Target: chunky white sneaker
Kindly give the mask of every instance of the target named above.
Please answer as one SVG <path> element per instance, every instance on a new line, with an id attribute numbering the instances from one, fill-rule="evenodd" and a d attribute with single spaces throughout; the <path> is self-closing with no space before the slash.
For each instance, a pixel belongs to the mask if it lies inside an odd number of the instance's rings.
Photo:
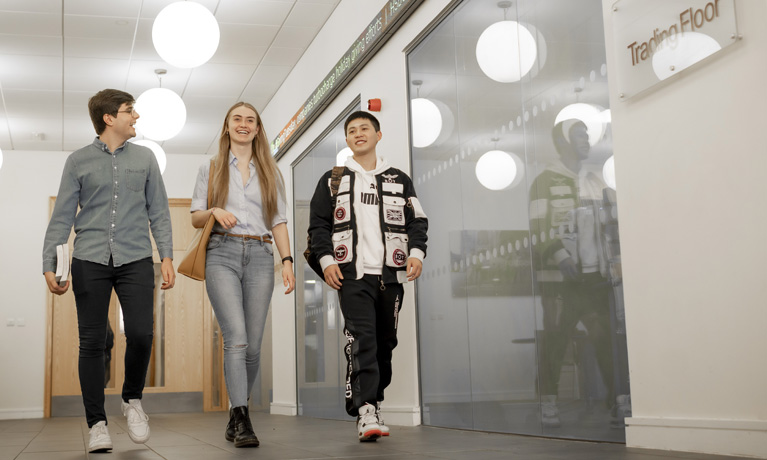
<path id="1" fill-rule="evenodd" d="M 92 426 L 89 432 L 90 437 L 89 440 L 88 452 L 93 453 L 102 453 L 110 451 L 113 447 L 106 423 L 106 421 L 100 421 Z"/>
<path id="2" fill-rule="evenodd" d="M 376 407 L 368 403 L 367 403 L 358 409 L 359 415 L 357 421 L 358 438 L 360 442 L 374 441 L 382 435 L 381 429 L 377 422 L 376 411 Z"/>
<path id="3" fill-rule="evenodd" d="M 552 428 L 556 428 L 561 426 L 561 422 L 559 416 L 559 411 L 556 402 L 556 396 L 552 395 L 544 395 L 541 404 L 541 419 L 543 427 Z"/>
<path id="4" fill-rule="evenodd" d="M 381 435 L 385 437 L 390 435 L 389 427 L 385 425 L 381 413 L 381 401 L 378 401 L 376 405 L 376 410 L 375 415 L 376 413 L 377 422 L 381 431 Z"/>
<path id="5" fill-rule="evenodd" d="M 122 402 L 122 410 L 127 419 L 128 433 L 131 439 L 134 443 L 143 444 L 150 438 L 150 429 L 148 423 L 149 418 L 143 410 L 140 399 L 131 399 L 128 403 Z"/>

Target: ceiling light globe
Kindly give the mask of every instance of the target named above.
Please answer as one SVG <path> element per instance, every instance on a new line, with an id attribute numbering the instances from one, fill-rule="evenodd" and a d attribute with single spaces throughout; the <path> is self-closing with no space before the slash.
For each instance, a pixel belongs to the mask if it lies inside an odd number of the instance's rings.
<path id="1" fill-rule="evenodd" d="M 477 61 L 483 73 L 493 80 L 504 83 L 509 83 L 519 81 L 533 68 L 537 55 L 537 48 L 535 39 L 530 31 L 524 26 L 514 21 L 501 21 L 493 24 L 484 30 L 477 41 L 476 50 Z"/>
<path id="2" fill-rule="evenodd" d="M 353 151 L 348 147 L 347 147 L 338 152 L 338 153 L 336 157 L 336 166 L 344 166 L 347 159 L 353 156 Z"/>
<path id="3" fill-rule="evenodd" d="M 658 79 L 663 80 L 678 73 L 682 70 L 721 50 L 721 45 L 712 37 L 702 33 L 688 31 L 683 33 L 674 35 L 670 38 L 664 39 L 659 45 L 652 57 L 652 68 Z"/>
<path id="4" fill-rule="evenodd" d="M 184 126 L 186 119 L 186 109 L 183 100 L 174 92 L 165 88 L 153 88 L 142 93 L 136 101 L 135 108 L 139 115 L 135 128 L 145 137 L 157 141 L 164 141 L 177 135 Z"/>
<path id="5" fill-rule="evenodd" d="M 416 98 L 411 101 L 412 126 L 413 146 L 417 148 L 422 148 L 427 147 L 435 142 L 441 133 L 442 127 L 442 116 L 439 109 L 435 103 L 425 98 Z"/>
<path id="6" fill-rule="evenodd" d="M 133 141 L 134 144 L 143 146 L 149 148 L 154 154 L 157 160 L 158 164 L 161 174 L 163 174 L 166 168 L 167 162 L 166 154 L 160 145 L 153 141 L 146 139 L 141 140 L 137 140 Z"/>
<path id="7" fill-rule="evenodd" d="M 576 119 L 581 121 L 586 125 L 589 138 L 589 144 L 592 146 L 596 145 L 602 138 L 606 132 L 605 117 L 601 107 L 592 104 L 580 103 L 576 103 L 565 106 L 558 114 L 555 119 L 555 124 L 570 119 Z"/>
<path id="8" fill-rule="evenodd" d="M 509 153 L 498 150 L 491 150 L 482 155 L 478 161 L 475 170 L 476 177 L 485 188 L 495 191 L 503 190 L 509 187 L 514 181 L 517 175 L 517 164 Z"/>
<path id="9" fill-rule="evenodd" d="M 199 66 L 208 61 L 215 53 L 218 47 L 220 39 L 220 29 L 214 16 L 207 8 L 198 3 L 183 1 L 179 1 L 171 4 L 162 9 L 155 19 L 152 29 L 152 41 L 157 52 L 163 60 L 176 67 L 183 68 L 191 68 Z"/>
<path id="10" fill-rule="evenodd" d="M 611 155 L 605 162 L 603 166 L 602 173 L 605 184 L 609 187 L 614 190 L 616 189 L 615 166 L 614 159 L 614 155 Z"/>

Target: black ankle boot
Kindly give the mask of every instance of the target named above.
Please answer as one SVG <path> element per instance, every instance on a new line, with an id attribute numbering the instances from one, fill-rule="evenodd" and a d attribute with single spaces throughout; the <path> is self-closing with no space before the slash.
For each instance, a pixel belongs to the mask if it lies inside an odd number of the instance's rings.
<path id="1" fill-rule="evenodd" d="M 226 427 L 225 436 L 226 440 L 232 442 L 235 438 L 235 420 L 234 411 L 232 407 L 229 412 L 230 417 Z"/>
<path id="2" fill-rule="evenodd" d="M 233 407 L 235 431 L 234 443 L 235 447 L 258 447 L 260 443 L 253 430 L 247 407 L 244 406 Z"/>

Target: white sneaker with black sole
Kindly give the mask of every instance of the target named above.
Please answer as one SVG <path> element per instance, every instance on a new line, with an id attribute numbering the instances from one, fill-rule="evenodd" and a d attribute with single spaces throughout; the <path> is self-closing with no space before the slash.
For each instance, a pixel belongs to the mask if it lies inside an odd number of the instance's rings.
<path id="1" fill-rule="evenodd" d="M 88 452 L 93 453 L 103 453 L 111 451 L 113 447 L 106 423 L 106 421 L 100 421 L 90 428 L 89 435 L 90 435 L 89 440 Z"/>
<path id="2" fill-rule="evenodd" d="M 365 442 L 374 441 L 379 438 L 382 434 L 380 427 L 377 422 L 376 411 L 376 407 L 368 403 L 367 403 L 358 409 L 357 429 L 359 442 Z"/>
<path id="3" fill-rule="evenodd" d="M 377 422 L 381 431 L 381 436 L 386 437 L 390 435 L 389 427 L 385 425 L 381 413 L 381 401 L 378 401 L 376 405 L 376 414 Z"/>
<path id="4" fill-rule="evenodd" d="M 150 431 L 148 423 L 149 417 L 143 410 L 140 399 L 132 399 L 127 403 L 122 400 L 122 413 L 127 417 L 128 432 L 129 436 L 134 443 L 143 444 L 150 438 Z"/>

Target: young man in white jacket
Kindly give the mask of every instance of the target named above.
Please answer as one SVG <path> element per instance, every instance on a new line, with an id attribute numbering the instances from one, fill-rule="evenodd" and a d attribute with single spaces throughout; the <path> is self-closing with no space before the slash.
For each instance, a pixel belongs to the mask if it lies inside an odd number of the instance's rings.
<path id="1" fill-rule="evenodd" d="M 397 345 L 397 321 L 403 295 L 402 283 L 414 280 L 420 276 L 426 251 L 428 220 L 416 196 L 412 181 L 403 171 L 392 167 L 376 153 L 376 147 L 382 136 L 378 119 L 366 112 L 359 111 L 350 115 L 345 122 L 346 141 L 354 156 L 346 162 L 335 197 L 331 192 L 331 171 L 326 172 L 319 182 L 311 202 L 309 231 L 312 247 L 320 262 L 326 283 L 332 288 L 338 290 L 347 341 L 344 350 L 347 361 L 346 408 L 348 415 L 357 416 L 357 433 L 360 441 L 373 441 L 390 433 L 380 416 L 380 404 L 392 376 L 392 351 Z"/>

